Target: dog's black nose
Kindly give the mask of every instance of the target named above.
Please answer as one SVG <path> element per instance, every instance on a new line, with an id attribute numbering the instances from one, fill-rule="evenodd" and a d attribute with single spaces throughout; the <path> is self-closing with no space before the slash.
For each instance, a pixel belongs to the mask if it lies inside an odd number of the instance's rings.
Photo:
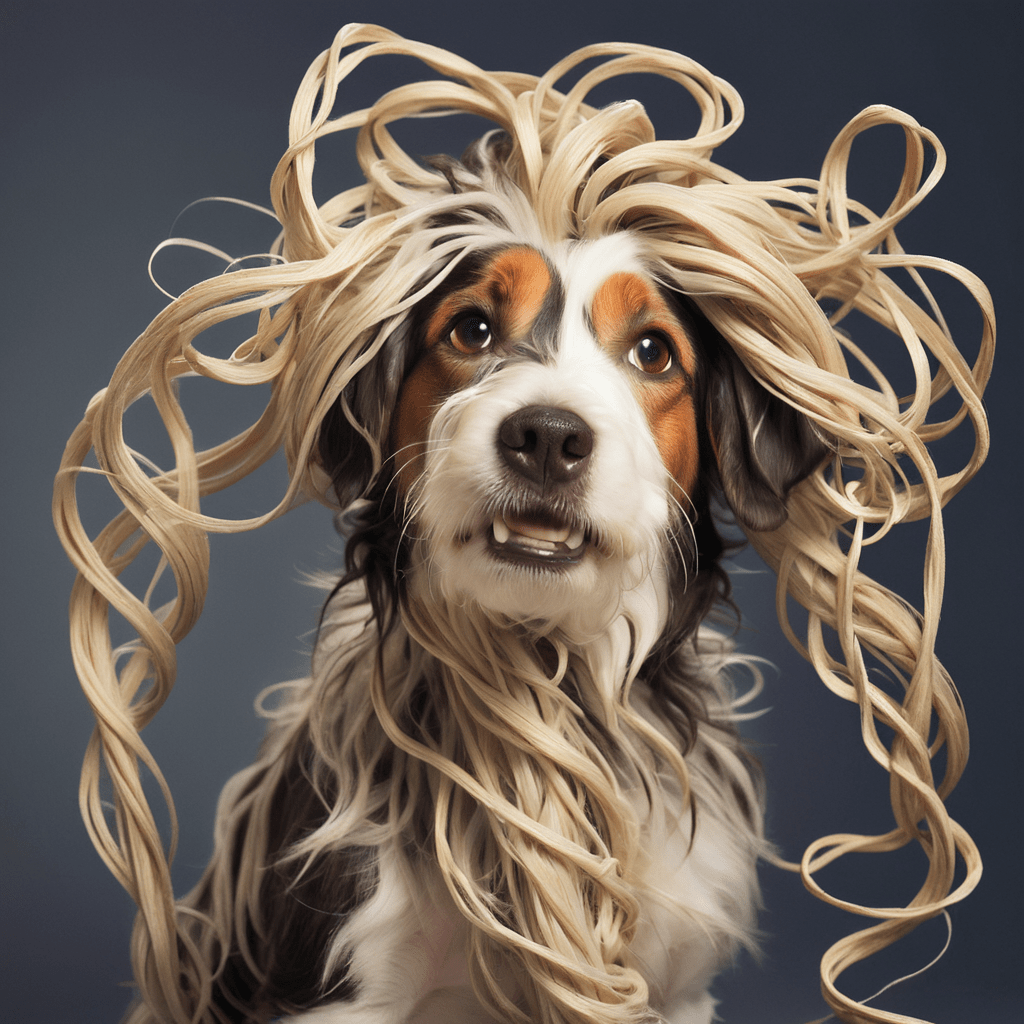
<path id="1" fill-rule="evenodd" d="M 536 405 L 523 408 L 508 416 L 502 423 L 498 432 L 498 449 L 505 462 L 520 475 L 541 486 L 564 484 L 575 480 L 582 474 L 593 448 L 593 432 L 580 417 L 564 409 Z"/>

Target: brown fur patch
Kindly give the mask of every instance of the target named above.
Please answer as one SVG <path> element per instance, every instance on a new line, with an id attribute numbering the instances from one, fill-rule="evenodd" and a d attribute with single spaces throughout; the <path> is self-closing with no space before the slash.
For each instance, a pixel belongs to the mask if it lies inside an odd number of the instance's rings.
<path id="1" fill-rule="evenodd" d="M 392 431 L 392 442 L 400 492 L 404 496 L 408 494 L 415 479 L 422 473 L 430 422 L 434 414 L 446 398 L 468 382 L 470 373 L 459 375 L 449 360 L 439 354 L 436 346 L 425 353 L 401 388 Z"/>
<path id="2" fill-rule="evenodd" d="M 697 359 L 685 328 L 653 283 L 634 273 L 621 272 L 611 275 L 598 289 L 591 306 L 591 317 L 599 343 L 617 360 L 624 360 L 632 348 L 648 332 L 657 332 L 671 340 L 673 351 L 673 366 L 664 374 L 645 374 L 640 370 L 630 375 L 631 387 L 646 416 L 664 465 L 684 493 L 691 494 L 696 482 L 699 461 L 697 428 L 692 389 Z"/>
<path id="3" fill-rule="evenodd" d="M 537 250 L 523 245 L 501 250 L 483 269 L 477 280 L 470 285 L 451 294 L 437 308 L 429 319 L 426 332 L 428 347 L 441 340 L 446 327 L 460 312 L 478 311 L 485 314 L 501 338 L 511 341 L 525 334 L 539 313 L 551 282 L 551 274 L 545 261 Z"/>

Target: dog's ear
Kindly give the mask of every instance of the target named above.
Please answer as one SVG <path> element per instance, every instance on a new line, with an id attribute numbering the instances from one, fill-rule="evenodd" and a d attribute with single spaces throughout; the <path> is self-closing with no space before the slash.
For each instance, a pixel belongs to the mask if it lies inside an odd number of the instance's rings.
<path id="1" fill-rule="evenodd" d="M 723 493 L 738 522 L 751 530 L 760 532 L 778 529 L 787 519 L 786 499 L 791 488 L 815 470 L 827 456 L 829 449 L 814 431 L 808 419 L 759 384 L 724 340 L 718 338 L 711 349 L 706 390 L 706 413 L 708 429 Z"/>
<path id="2" fill-rule="evenodd" d="M 397 404 L 399 392 L 411 357 L 412 325 L 408 319 L 389 335 L 378 354 L 347 384 L 340 399 L 335 402 L 321 424 L 318 441 L 318 453 L 321 466 L 330 476 L 339 505 L 344 508 L 365 494 L 373 478 L 375 461 L 371 438 L 378 446 L 380 459 L 387 459 L 391 416 Z"/>

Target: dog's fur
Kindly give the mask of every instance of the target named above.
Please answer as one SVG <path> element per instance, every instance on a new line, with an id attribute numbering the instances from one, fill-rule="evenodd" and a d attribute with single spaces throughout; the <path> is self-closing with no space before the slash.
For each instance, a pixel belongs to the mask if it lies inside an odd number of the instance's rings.
<path id="1" fill-rule="evenodd" d="M 803 419 L 760 387 L 694 306 L 653 278 L 640 237 L 625 231 L 591 242 L 543 243 L 523 199 L 500 175 L 501 136 L 493 136 L 444 170 L 454 190 L 496 188 L 518 209 L 519 223 L 495 223 L 487 243 L 444 267 L 443 283 L 418 302 L 382 353 L 353 379 L 320 430 L 320 458 L 344 507 L 347 571 L 325 607 L 311 679 L 286 687 L 260 760 L 230 783 L 222 800 L 217 855 L 191 902 L 198 910 L 235 921 L 235 937 L 214 985 L 213 1005 L 220 1021 L 297 1019 L 307 1022 L 640 1021 L 708 1024 L 715 1004 L 707 989 L 717 969 L 753 935 L 762 814 L 758 773 L 733 725 L 730 643 L 702 623 L 730 594 L 712 509 L 721 500 L 748 529 L 768 530 L 784 521 L 786 494 L 821 461 L 824 448 Z M 372 446 L 381 450 L 384 468 L 374 472 Z"/>

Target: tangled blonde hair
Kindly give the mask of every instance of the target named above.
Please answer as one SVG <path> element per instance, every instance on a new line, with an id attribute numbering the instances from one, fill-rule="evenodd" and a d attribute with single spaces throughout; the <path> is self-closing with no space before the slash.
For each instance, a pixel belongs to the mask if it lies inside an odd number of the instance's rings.
<path id="1" fill-rule="evenodd" d="M 57 479 L 53 506 L 57 532 L 79 572 L 71 599 L 71 640 L 77 672 L 98 720 L 83 767 L 80 798 L 85 823 L 102 858 L 140 907 L 133 951 L 142 999 L 159 1020 L 208 1021 L 211 985 L 228 938 L 195 939 L 195 910 L 174 903 L 169 866 L 177 830 L 170 793 L 140 733 L 166 701 L 176 675 L 175 647 L 200 617 L 209 571 L 208 534 L 254 530 L 310 496 L 335 506 L 360 497 L 329 478 L 317 455 L 321 426 L 353 377 L 376 358 L 407 313 L 440 279 L 436 261 L 470 243 L 444 233 L 443 215 L 461 203 L 437 168 L 419 165 L 397 143 L 387 127 L 395 120 L 470 112 L 506 132 L 504 170 L 534 212 L 545 240 L 597 238 L 627 228 L 639 235 L 660 279 L 691 298 L 763 387 L 808 418 L 833 449 L 833 456 L 792 493 L 785 524 L 768 532 L 748 531 L 750 543 L 778 576 L 778 614 L 786 635 L 836 695 L 859 706 L 863 743 L 890 776 L 893 828 L 882 835 L 830 835 L 810 844 L 798 866 L 805 885 L 822 900 L 878 922 L 833 944 L 820 961 L 824 997 L 838 1018 L 861 1023 L 910 1019 L 868 1007 L 838 991 L 837 976 L 969 893 L 981 874 L 977 849 L 943 804 L 964 770 L 968 746 L 964 709 L 934 650 L 943 585 L 942 507 L 979 468 L 989 444 L 982 397 L 995 346 L 992 303 L 983 283 L 955 263 L 904 253 L 893 232 L 943 174 L 944 152 L 932 133 L 898 110 L 872 106 L 849 122 L 827 152 L 819 180 L 747 181 L 713 161 L 714 150 L 741 124 L 743 104 L 731 86 L 680 54 L 641 45 L 599 44 L 574 52 L 542 76 L 485 72 L 457 56 L 370 25 L 349 25 L 311 66 L 298 91 L 289 122 L 289 145 L 272 179 L 273 208 L 283 229 L 269 265 L 239 269 L 204 281 L 174 300 L 131 346 L 69 440 Z M 827 894 L 813 878 L 818 869 L 849 852 L 889 852 L 916 842 L 928 857 L 927 875 L 906 907 L 863 907 Z M 230 440 L 196 452 L 176 382 L 192 374 L 243 386 L 270 384 L 271 396 L 258 420 Z M 659 140 L 640 104 L 625 101 L 597 110 L 585 101 L 594 88 L 617 75 L 658 74 L 681 86 L 699 107 L 701 124 L 691 139 Z M 848 197 L 845 178 L 852 144 L 862 131 L 893 124 L 904 132 L 906 158 L 897 192 L 880 215 Z M 923 607 L 917 610 L 859 569 L 862 552 L 901 523 L 928 520 Z M 341 82 L 363 61 L 386 53 L 416 57 L 443 77 L 393 88 L 369 108 L 332 116 Z M 270 513 L 236 521 L 203 514 L 202 499 L 243 479 L 283 448 L 289 470 L 288 488 Z M 315 148 L 325 135 L 358 128 L 356 151 L 366 181 L 318 205 L 312 187 Z M 983 329 L 973 366 L 961 354 L 921 273 L 934 270 L 963 284 L 981 310 Z M 148 394 L 174 448 L 174 467 L 163 471 L 125 444 L 122 424 L 129 405 Z M 857 313 L 880 325 L 911 363 L 914 389 L 900 396 L 873 357 L 844 331 Z M 75 479 L 87 471 L 105 476 L 124 509 L 93 539 L 79 516 Z M 195 344 L 205 330 L 254 312 L 259 326 L 227 359 L 206 353 Z M 962 468 L 940 476 L 928 447 L 966 421 L 974 428 L 974 447 Z M 152 540 L 162 555 L 151 584 L 138 596 L 118 579 Z M 143 766 L 160 784 L 173 826 L 167 850 L 142 787 Z M 127 620 L 137 639 L 115 650 L 111 638 L 111 609 Z M 174 600 L 151 608 L 158 578 L 170 569 Z M 379 438 L 355 420 L 372 453 L 371 479 L 382 470 Z M 807 610 L 802 636 L 789 619 L 787 595 Z M 898 694 L 868 671 L 872 658 L 898 683 Z M 112 816 L 106 814 L 101 784 L 104 768 L 114 797 Z M 597 59 L 564 93 L 555 88 L 576 69 Z M 944 747 L 944 773 L 936 780 L 932 762 Z M 967 868 L 955 885 L 958 854 Z"/>

